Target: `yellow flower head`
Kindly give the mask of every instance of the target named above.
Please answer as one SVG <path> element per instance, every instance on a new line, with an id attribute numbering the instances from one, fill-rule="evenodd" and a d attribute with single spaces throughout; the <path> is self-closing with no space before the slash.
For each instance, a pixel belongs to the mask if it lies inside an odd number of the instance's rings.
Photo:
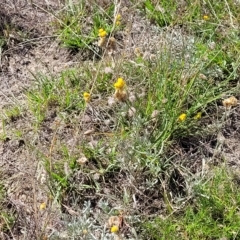
<path id="1" fill-rule="evenodd" d="M 111 228 L 111 233 L 117 233 L 119 231 L 119 227 L 115 225 L 114 224 Z"/>
<path id="2" fill-rule="evenodd" d="M 120 21 L 121 19 L 121 14 L 118 14 L 116 17 L 116 21 Z"/>
<path id="3" fill-rule="evenodd" d="M 89 102 L 90 98 L 90 93 L 86 92 L 83 93 L 83 97 L 85 101 L 85 102 Z"/>
<path id="4" fill-rule="evenodd" d="M 42 210 L 46 209 L 46 203 L 44 202 L 40 204 L 39 209 Z"/>
<path id="5" fill-rule="evenodd" d="M 98 36 L 102 38 L 106 37 L 107 33 L 104 29 L 103 30 L 102 28 L 98 30 Z"/>
<path id="6" fill-rule="evenodd" d="M 182 122 L 186 120 L 187 115 L 184 113 L 182 114 L 178 117 L 178 121 L 181 121 Z"/>
<path id="7" fill-rule="evenodd" d="M 123 90 L 123 88 L 124 88 L 126 84 L 124 80 L 122 79 L 124 78 L 118 78 L 116 82 L 114 84 L 114 88 L 117 90 Z"/>
<path id="8" fill-rule="evenodd" d="M 205 21 L 209 20 L 210 19 L 208 15 L 204 15 L 203 18 Z"/>
<path id="9" fill-rule="evenodd" d="M 117 14 L 116 19 L 115 17 L 116 24 L 118 27 L 121 23 L 121 17 L 122 19 L 121 14 Z"/>
<path id="10" fill-rule="evenodd" d="M 198 112 L 194 117 L 195 120 L 197 120 L 201 118 L 202 114 L 201 112 Z"/>

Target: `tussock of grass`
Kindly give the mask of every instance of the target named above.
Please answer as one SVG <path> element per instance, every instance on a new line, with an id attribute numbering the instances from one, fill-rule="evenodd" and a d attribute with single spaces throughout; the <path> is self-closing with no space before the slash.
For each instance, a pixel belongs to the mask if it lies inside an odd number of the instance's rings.
<path id="1" fill-rule="evenodd" d="M 216 239 L 224 237 L 227 239 L 238 238 L 239 236 L 239 225 L 240 221 L 239 212 L 239 203 L 240 199 L 239 190 L 239 186 L 234 183 L 230 174 L 223 168 L 216 168 L 212 174 L 212 177 L 208 178 L 196 185 L 193 192 L 194 196 L 189 202 L 185 204 L 186 206 L 175 212 L 165 219 L 157 218 L 152 222 L 149 222 L 143 225 L 148 234 L 148 239 Z"/>
<path id="2" fill-rule="evenodd" d="M 60 12 L 56 22 L 57 33 L 59 33 L 59 37 L 64 46 L 69 48 L 76 49 L 82 48 L 86 49 L 90 48 L 93 52 L 95 51 L 92 45 L 93 42 L 96 41 L 98 34 L 98 29 L 103 28 L 109 33 L 112 27 L 113 21 L 112 17 L 114 9 L 114 4 L 110 3 L 103 7 L 99 7 L 98 3 L 91 4 L 80 0 L 78 4 L 72 4 L 69 2 L 64 10 L 65 11 Z"/>
<path id="3" fill-rule="evenodd" d="M 10 209 L 8 209 L 6 200 L 5 199 L 6 194 L 6 190 L 5 190 L 3 185 L 0 185 L 0 228 L 1 232 L 6 232 L 11 234 L 11 229 L 14 224 L 15 220 L 14 211 Z"/>

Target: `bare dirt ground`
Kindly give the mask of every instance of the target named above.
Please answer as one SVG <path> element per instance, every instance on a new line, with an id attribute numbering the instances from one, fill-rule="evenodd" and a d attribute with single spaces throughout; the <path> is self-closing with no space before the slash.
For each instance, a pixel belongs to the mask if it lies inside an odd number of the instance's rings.
<path id="1" fill-rule="evenodd" d="M 1 3 L 1 22 L 0 29 L 2 34 L 8 39 L 1 60 L 1 89 L 5 95 L 1 94 L 2 107 L 9 96 L 18 96 L 22 90 L 28 86 L 33 78 L 30 73 L 45 72 L 59 72 L 70 64 L 67 51 L 59 47 L 54 40 L 54 36 L 50 30 L 51 21 L 54 21 L 51 13 L 60 8 L 60 3 L 57 1 L 39 1 L 36 3 L 28 1 L 15 1 L 11 2 L 7 1 L 5 3 Z M 9 26 L 7 30 L 5 26 Z"/>
<path id="2" fill-rule="evenodd" d="M 24 109 L 24 102 L 26 99 L 24 95 L 25 90 L 33 83 L 34 79 L 33 74 L 39 73 L 56 74 L 73 64 L 67 51 L 59 46 L 55 38 L 50 30 L 50 26 L 53 19 L 51 13 L 62 7 L 60 1 L 28 1 L 21 0 L 17 1 L 1 1 L 0 6 L 0 33 L 7 38 L 7 43 L 3 46 L 2 50 L 0 72 L 0 110 L 19 103 Z M 9 237 L 2 232 L 1 239 L 15 238 L 20 239 L 31 239 L 42 226 L 40 226 L 44 221 L 37 220 L 40 216 L 35 214 L 40 202 L 43 202 L 46 197 L 43 189 L 39 189 L 36 170 L 38 164 L 34 158 L 31 150 L 26 144 L 27 139 L 14 140 L 10 135 L 0 146 L 0 153 L 1 157 L 0 161 L 2 175 L 7 192 L 7 199 L 6 206 L 13 209 L 19 213 L 17 222 L 13 232 L 9 233 Z M 28 126 L 24 126 L 24 122 L 19 119 L 13 125 L 17 128 L 29 131 Z M 0 131 L 4 131 L 2 125 Z M 27 135 L 31 138 L 31 133 Z M 36 234 L 41 236 L 41 233 Z"/>
<path id="3" fill-rule="evenodd" d="M 80 64 L 70 52 L 60 46 L 57 38 L 54 34 L 51 28 L 51 24 L 54 19 L 53 13 L 61 9 L 63 6 L 60 0 L 40 0 L 36 1 L 18 0 L 10 1 L 6 0 L 2 0 L 0 4 L 0 35 L 7 37 L 7 43 L 1 48 L 0 77 L 0 110 L 5 109 L 15 103 L 20 104 L 24 109 L 25 91 L 36 81 L 31 73 L 57 74 L 70 67 Z M 41 168 L 35 158 L 36 154 L 27 143 L 33 137 L 32 133 L 25 124 L 26 120 L 16 119 L 7 127 L 12 127 L 18 129 L 25 129 L 25 137 L 17 138 L 8 134 L 5 140 L 0 142 L 0 155 L 1 177 L 7 190 L 6 202 L 5 203 L 6 207 L 17 213 L 18 218 L 13 228 L 12 232 L 4 233 L 1 228 L 0 222 L 0 239 L 34 239 L 35 236 L 43 236 L 41 230 L 47 228 L 50 233 L 52 229 L 61 228 L 59 219 L 57 219 L 57 208 L 54 216 L 48 215 L 47 217 L 38 212 L 39 204 L 47 201 L 47 190 L 43 187 L 39 187 L 42 175 Z M 226 116 L 224 125 L 219 127 L 216 123 L 212 124 L 216 129 L 215 133 L 201 139 L 183 139 L 175 148 L 180 152 L 175 162 L 180 162 L 184 159 L 184 167 L 190 168 L 192 173 L 202 173 L 213 165 L 220 162 L 227 162 L 236 173 L 237 177 L 240 167 L 240 150 L 239 146 L 240 134 L 240 108 L 239 106 L 229 113 L 224 113 L 223 109 L 219 110 Z M 43 145 L 47 138 L 51 140 L 53 132 L 47 129 L 47 124 L 44 131 L 45 135 L 35 140 L 36 144 Z M 179 174 L 177 173 L 172 177 L 178 180 Z M 4 131 L 3 126 L 0 125 L 0 132 Z M 153 39 L 158 36 L 150 36 L 149 38 Z M 141 27 L 136 34 L 141 32 Z M 137 26 L 133 26 L 134 32 Z M 142 40 L 144 38 L 139 35 Z M 22 116 L 23 119 L 27 116 Z"/>

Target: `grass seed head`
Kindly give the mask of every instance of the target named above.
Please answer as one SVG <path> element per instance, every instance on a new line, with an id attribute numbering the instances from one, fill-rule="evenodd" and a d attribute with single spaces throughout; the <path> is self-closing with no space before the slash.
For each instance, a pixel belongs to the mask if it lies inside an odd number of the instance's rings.
<path id="1" fill-rule="evenodd" d="M 112 51 L 116 50 L 117 46 L 116 43 L 116 39 L 113 37 L 111 37 L 109 38 L 108 49 Z"/>
<path id="2" fill-rule="evenodd" d="M 98 46 L 100 47 L 104 47 L 106 44 L 106 37 L 100 37 L 98 41 Z"/>
<path id="3" fill-rule="evenodd" d="M 116 90 L 114 94 L 114 96 L 118 101 L 122 101 L 123 102 L 127 100 L 128 95 L 126 91 L 122 90 Z"/>

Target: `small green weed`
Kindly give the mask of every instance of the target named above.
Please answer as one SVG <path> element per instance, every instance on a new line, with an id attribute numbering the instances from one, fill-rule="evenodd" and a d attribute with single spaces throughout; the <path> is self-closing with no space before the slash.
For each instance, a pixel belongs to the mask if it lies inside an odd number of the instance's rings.
<path id="1" fill-rule="evenodd" d="M 36 119 L 36 123 L 39 124 L 44 120 L 48 111 L 53 108 L 59 112 L 69 112 L 73 111 L 77 112 L 81 111 L 84 107 L 84 102 L 82 97 L 82 93 L 86 87 L 83 83 L 84 79 L 82 80 L 76 77 L 76 71 L 69 70 L 62 73 L 60 77 L 56 77 L 48 78 L 44 76 L 34 76 L 38 84 L 35 89 L 31 90 L 27 93 L 27 97 L 29 102 L 29 107 Z"/>
<path id="2" fill-rule="evenodd" d="M 195 187 L 194 194 L 194 202 L 186 207 L 185 209 L 181 209 L 165 219 L 156 218 L 155 220 L 145 223 L 144 227 L 148 233 L 149 239 L 191 239 L 195 240 L 199 239 L 218 239 L 224 237 L 227 239 L 236 239 L 240 237 L 239 228 L 240 221 L 239 210 L 240 197 L 239 188 L 232 180 L 231 175 L 223 168 L 217 168 L 212 177 L 206 181 L 199 184 Z"/>
<path id="3" fill-rule="evenodd" d="M 6 199 L 6 192 L 2 184 L 0 184 L 0 231 L 4 233 L 6 233 L 10 231 L 14 224 L 16 217 L 15 219 L 14 213 L 9 210 L 5 203 Z"/>
<path id="4" fill-rule="evenodd" d="M 13 124 L 21 117 L 22 117 L 24 112 L 23 107 L 19 106 L 19 104 L 13 104 L 13 105 L 5 107 L 2 111 L 1 116 L 0 114 L 1 124 L 1 128 L 0 139 L 4 141 L 5 140 L 7 139 L 7 130 L 6 126 L 9 124 Z M 19 129 L 12 129 L 14 133 L 17 137 L 20 137 L 21 133 L 21 130 Z"/>
<path id="5" fill-rule="evenodd" d="M 152 23 L 156 23 L 157 24 L 161 27 L 167 26 L 174 23 L 174 21 L 175 17 L 173 13 L 177 12 L 176 11 L 177 6 L 176 1 L 164 1 L 158 2 L 150 0 L 146 0 L 143 4 L 144 5 L 144 9 L 148 18 L 149 18 Z"/>
<path id="6" fill-rule="evenodd" d="M 74 49 L 89 48 L 94 52 L 94 49 L 90 46 L 93 42 L 97 40 L 98 36 L 98 30 L 101 28 L 105 29 L 108 33 L 112 29 L 113 21 L 114 4 L 107 5 L 105 9 L 101 8 L 95 4 L 92 5 L 87 3 L 86 1 L 79 0 L 78 4 L 69 4 L 64 11 L 60 13 L 58 21 L 56 24 L 57 33 L 59 34 L 59 37 L 64 46 Z"/>
<path id="7" fill-rule="evenodd" d="M 5 121 L 12 121 L 12 122 L 18 119 L 22 114 L 22 109 L 18 106 L 14 105 L 14 106 L 6 108 L 4 112 L 3 113 L 3 117 Z"/>

